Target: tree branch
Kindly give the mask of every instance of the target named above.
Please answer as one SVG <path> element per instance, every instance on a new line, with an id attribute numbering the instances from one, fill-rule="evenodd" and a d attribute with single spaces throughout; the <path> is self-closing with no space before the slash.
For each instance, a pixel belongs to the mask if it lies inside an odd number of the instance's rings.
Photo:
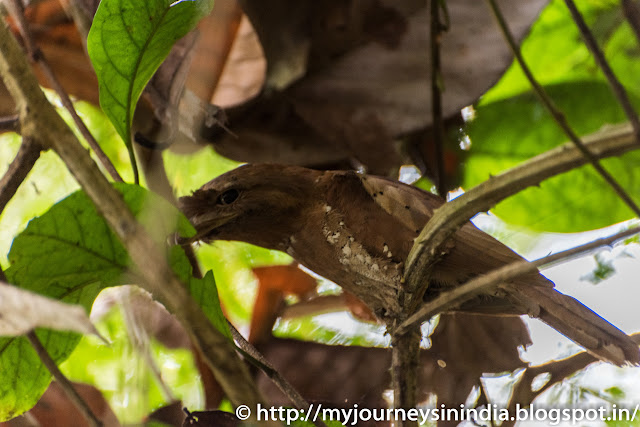
<path id="1" fill-rule="evenodd" d="M 388 329 L 391 336 L 391 372 L 394 396 L 393 403 L 393 408 L 401 408 L 407 411 L 416 407 L 417 401 L 418 379 L 418 372 L 420 345 L 422 334 L 420 324 L 402 329 Z M 404 427 L 413 425 L 417 426 L 417 422 L 408 420 L 402 420 L 400 419 L 395 422 L 400 427 Z"/>
<path id="2" fill-rule="evenodd" d="M 0 117 L 0 133 L 9 131 L 10 132 L 19 132 L 19 117 L 16 115 L 9 115 L 11 116 Z"/>
<path id="3" fill-rule="evenodd" d="M 532 86 L 536 94 L 558 125 L 575 145 L 593 167 L 611 187 L 614 191 L 630 208 L 637 216 L 640 216 L 640 208 L 626 192 L 610 173 L 602 167 L 597 157 L 589 150 L 578 136 L 569 125 L 563 113 L 557 108 L 552 100 L 537 81 L 528 67 L 497 5 L 496 0 L 487 0 L 493 12 L 497 22 L 514 56 L 518 62 L 522 70 Z"/>
<path id="4" fill-rule="evenodd" d="M 34 62 L 38 63 L 52 88 L 57 92 L 62 104 L 71 116 L 78 129 L 96 155 L 102 165 L 111 176 L 114 181 L 119 182 L 123 181 L 114 166 L 77 113 L 73 104 L 67 93 L 64 89 L 46 60 L 43 53 L 35 43 L 24 14 L 24 8 L 21 0 L 9 0 L 8 3 L 23 39 L 29 55 Z"/>
<path id="5" fill-rule="evenodd" d="M 443 293 L 433 300 L 425 304 L 405 322 L 398 327 L 398 331 L 402 332 L 421 323 L 434 315 L 452 308 L 477 294 L 482 290 L 510 281 L 514 278 L 537 270 L 540 266 L 563 260 L 583 254 L 599 247 L 611 245 L 617 241 L 636 234 L 640 234 L 640 227 L 635 227 L 608 237 L 599 239 L 577 247 L 541 258 L 531 262 L 524 260 L 514 262 L 494 270 Z"/>
<path id="6" fill-rule="evenodd" d="M 142 285 L 157 298 L 180 320 L 203 353 L 227 396 L 234 405 L 245 404 L 253 407 L 262 400 L 246 367 L 238 357 L 231 342 L 213 327 L 201 309 L 190 296 L 185 287 L 174 275 L 161 252 L 134 217 L 118 193 L 101 173 L 89 154 L 81 145 L 42 92 L 17 42 L 6 26 L 0 25 L 0 74 L 15 101 L 21 120 L 23 137 L 38 137 L 44 148 L 53 148 L 65 163 L 71 172 L 128 251 L 139 274 L 144 280 Z"/>
<path id="7" fill-rule="evenodd" d="M 639 43 L 640 43 L 640 8 L 637 3 L 633 0 L 621 0 L 623 12 L 633 31 Z"/>
<path id="8" fill-rule="evenodd" d="M 30 137 L 23 138 L 19 149 L 14 159 L 9 166 L 7 171 L 0 181 L 0 214 L 4 209 L 26 177 L 32 169 L 40 155 L 42 147 Z"/>
<path id="9" fill-rule="evenodd" d="M 414 305 L 420 302 L 426 288 L 431 266 L 446 252 L 439 248 L 465 223 L 478 213 L 487 210 L 500 201 L 528 187 L 537 185 L 545 179 L 584 165 L 587 161 L 573 144 L 568 143 L 541 154 L 501 174 L 494 176 L 436 210 L 433 216 L 421 232 L 411 250 L 406 262 L 405 274 L 406 288 L 413 292 Z M 627 124 L 608 127 L 602 131 L 584 138 L 585 144 L 595 157 L 602 158 L 616 156 L 638 148 L 631 127 Z"/>
<path id="10" fill-rule="evenodd" d="M 626 115 L 634 130 L 636 137 L 636 142 L 640 144 L 640 121 L 623 86 L 616 77 L 594 37 L 576 6 L 573 0 L 564 0 L 567 6 L 575 23 L 579 29 L 586 45 L 591 52 L 596 62 L 601 69 Z"/>
<path id="11" fill-rule="evenodd" d="M 441 71 L 440 48 L 442 25 L 440 21 L 440 14 L 441 4 L 440 0 L 431 0 L 430 5 L 430 45 L 431 67 L 432 122 L 436 161 L 436 183 L 437 191 L 440 196 L 445 197 L 447 190 L 443 146 L 445 137 L 442 107 L 442 98 L 443 84 Z"/>
<path id="12" fill-rule="evenodd" d="M 235 327 L 231 322 L 228 322 L 229 327 L 235 341 L 238 346 L 239 350 L 248 361 L 262 371 L 283 393 L 297 407 L 309 411 L 311 406 L 294 387 L 280 373 L 277 369 L 273 367 L 269 361 L 249 342 L 243 336 Z M 318 427 L 327 427 L 321 418 L 311 422 Z"/>
<path id="13" fill-rule="evenodd" d="M 73 385 L 61 372 L 55 362 L 48 353 L 37 337 L 34 331 L 30 331 L 26 336 L 29 341 L 43 363 L 50 372 L 70 400 L 87 420 L 90 426 L 97 427 L 102 427 L 103 423 L 98 419 L 89 406 L 73 386 Z"/>

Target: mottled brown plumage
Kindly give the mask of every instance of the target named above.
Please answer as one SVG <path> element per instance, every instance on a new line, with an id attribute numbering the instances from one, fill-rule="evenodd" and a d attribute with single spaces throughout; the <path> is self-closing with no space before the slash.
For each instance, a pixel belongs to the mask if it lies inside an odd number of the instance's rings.
<path id="1" fill-rule="evenodd" d="M 298 167 L 259 164 L 242 166 L 209 182 L 191 196 L 181 198 L 181 206 L 198 231 L 194 240 L 237 240 L 288 253 L 302 264 L 360 297 L 383 319 L 393 319 L 401 310 L 396 295 L 402 284 L 403 263 L 420 231 L 438 207 L 445 202 L 439 197 L 407 185 L 383 178 L 339 171 L 322 172 Z M 637 345 L 626 335 L 575 299 L 557 292 L 552 282 L 537 272 L 525 275 L 475 297 L 458 308 L 463 311 L 508 315 L 525 314 L 537 317 L 584 347 L 598 357 L 620 365 L 626 362 L 639 363 L 640 357 Z M 454 235 L 450 250 L 434 268 L 427 298 L 482 274 L 522 258 L 507 247 L 468 222 Z"/>

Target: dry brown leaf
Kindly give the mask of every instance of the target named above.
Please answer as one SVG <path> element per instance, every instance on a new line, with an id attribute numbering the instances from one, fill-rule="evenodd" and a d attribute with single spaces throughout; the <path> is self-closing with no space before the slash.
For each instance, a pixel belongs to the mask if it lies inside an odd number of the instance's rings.
<path id="1" fill-rule="evenodd" d="M 252 270 L 258 281 L 258 290 L 253 308 L 250 328 L 249 341 L 254 344 L 270 337 L 272 328 L 283 306 L 285 295 L 291 294 L 303 297 L 315 290 L 317 284 L 315 279 L 297 267 L 296 262 L 295 264 L 257 267 Z"/>
<path id="2" fill-rule="evenodd" d="M 495 318 L 468 314 L 445 315 L 431 337 L 432 347 L 421 351 L 419 373 L 419 399 L 425 401 L 430 393 L 438 395 L 438 403 L 444 403 L 449 407 L 455 407 L 465 402 L 473 387 L 480 385 L 480 378 L 483 374 L 508 372 L 527 365 L 519 358 L 518 347 L 530 344 L 528 332 L 520 318 L 499 317 Z M 387 407 L 381 395 L 390 385 L 389 369 L 391 354 L 390 349 L 352 346 L 336 346 L 285 339 L 272 338 L 258 347 L 265 356 L 293 385 L 307 400 L 322 402 L 338 407 L 349 407 L 356 403 L 363 407 Z M 286 399 L 266 377 L 259 375 L 259 385 L 272 404 L 287 404 Z"/>
<path id="3" fill-rule="evenodd" d="M 429 150 L 417 146 L 409 159 L 403 145 L 396 144 L 398 138 L 428 129 L 432 122 L 429 47 L 429 15 L 424 3 L 411 0 L 394 1 L 364 0 L 318 2 L 281 0 L 271 2 L 268 9 L 255 0 L 241 0 L 241 4 L 259 36 L 267 61 L 267 74 L 264 92 L 257 98 L 229 111 L 231 128 L 238 138 L 219 132 L 210 132 L 203 137 L 212 142 L 217 151 L 238 161 L 253 162 L 275 162 L 323 168 L 347 167 L 362 163 L 371 173 L 387 175 L 404 163 L 428 164 L 425 156 Z M 450 19 L 450 28 L 442 37 L 442 71 L 444 115 L 449 117 L 457 115 L 461 108 L 474 102 L 496 81 L 511 62 L 511 55 L 486 3 L 467 0 L 446 1 Z M 547 0 L 502 1 L 503 11 L 516 38 L 521 39 Z M 233 75 L 231 63 L 225 71 Z"/>
<path id="4" fill-rule="evenodd" d="M 100 336 L 90 321 L 83 307 L 75 305 L 68 304 L 33 293 L 4 283 L 0 283 L 0 336 L 15 336 L 22 335 L 38 327 L 67 331 L 73 331 L 85 334 L 93 334 Z"/>

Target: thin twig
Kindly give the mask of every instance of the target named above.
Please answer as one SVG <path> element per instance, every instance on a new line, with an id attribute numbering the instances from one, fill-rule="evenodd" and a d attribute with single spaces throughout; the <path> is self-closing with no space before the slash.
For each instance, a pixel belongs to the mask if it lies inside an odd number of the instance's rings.
<path id="1" fill-rule="evenodd" d="M 72 101 L 46 60 L 43 53 L 36 44 L 30 30 L 24 14 L 24 7 L 21 0 L 9 0 L 9 4 L 21 35 L 23 39 L 28 53 L 31 59 L 38 64 L 46 77 L 49 83 L 58 95 L 62 104 L 69 113 L 80 132 L 94 152 L 104 168 L 116 182 L 124 182 L 108 157 L 104 152 L 76 111 Z"/>
<path id="2" fill-rule="evenodd" d="M 30 331 L 26 336 L 34 349 L 43 363 L 47 368 L 70 400 L 88 421 L 89 425 L 96 427 L 102 427 L 103 423 L 98 419 L 89 406 L 79 394 L 70 381 L 64 376 L 37 337 L 34 331 Z"/>
<path id="3" fill-rule="evenodd" d="M 635 34 L 639 44 L 640 42 L 640 8 L 637 3 L 633 0 L 621 0 L 623 12 L 631 27 Z"/>
<path id="4" fill-rule="evenodd" d="M 0 214 L 4 209 L 26 177 L 32 169 L 39 157 L 42 147 L 30 137 L 24 137 L 19 149 L 14 159 L 9 166 L 8 170 L 0 180 Z"/>
<path id="5" fill-rule="evenodd" d="M 440 0 L 431 0 L 430 5 L 430 44 L 431 66 L 432 123 L 435 152 L 436 176 L 436 186 L 438 194 L 443 197 L 445 196 L 447 191 L 443 145 L 445 136 L 444 133 L 444 125 L 442 107 L 442 81 L 440 51 L 442 27 L 440 20 Z"/>
<path id="6" fill-rule="evenodd" d="M 635 132 L 638 144 L 640 144 L 640 121 L 636 112 L 624 88 L 615 75 L 593 35 L 576 6 L 573 0 L 564 0 L 584 40 L 585 44 L 592 54 L 596 62 L 601 69 L 630 122 Z"/>
<path id="7" fill-rule="evenodd" d="M 10 116 L 0 117 L 0 132 L 19 132 L 19 115 L 12 115 Z"/>
<path id="8" fill-rule="evenodd" d="M 401 332 L 420 324 L 434 315 L 456 306 L 477 294 L 482 290 L 507 282 L 521 275 L 536 271 L 540 266 L 567 259 L 580 255 L 600 247 L 611 245 L 617 241 L 636 234 L 640 234 L 640 227 L 635 227 L 615 234 L 609 237 L 599 239 L 577 247 L 550 255 L 531 262 L 524 260 L 514 262 L 492 271 L 484 275 L 469 281 L 446 292 L 441 293 L 438 297 L 424 305 L 406 321 L 396 329 Z"/>
<path id="9" fill-rule="evenodd" d="M 235 342 L 238 346 L 238 351 L 252 364 L 262 371 L 290 400 L 296 407 L 307 411 L 311 408 L 309 404 L 295 388 L 280 373 L 252 344 L 247 341 L 244 337 L 235 327 L 231 322 L 227 322 Z M 321 427 L 328 427 L 321 419 L 317 419 L 314 424 Z"/>
<path id="10" fill-rule="evenodd" d="M 95 15 L 95 8 L 90 8 L 90 3 L 88 2 L 77 0 L 69 0 L 61 2 L 61 3 L 67 14 L 71 16 L 86 48 L 86 41 L 91 26 L 93 13 Z"/>
<path id="11" fill-rule="evenodd" d="M 609 172 L 604 169 L 596 157 L 587 148 L 581 140 L 570 127 L 564 115 L 555 105 L 552 100 L 537 81 L 524 60 L 503 16 L 498 7 L 495 0 L 487 0 L 493 12 L 499 26 L 513 54 L 536 93 L 553 118 L 569 138 L 576 146 L 594 168 L 612 188 L 616 193 L 629 207 L 636 215 L 640 217 L 640 208 L 626 192 Z"/>

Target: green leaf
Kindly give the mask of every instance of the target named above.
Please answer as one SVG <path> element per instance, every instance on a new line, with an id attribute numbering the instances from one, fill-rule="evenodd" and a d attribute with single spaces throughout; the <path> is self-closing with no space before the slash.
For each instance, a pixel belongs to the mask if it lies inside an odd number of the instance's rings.
<path id="1" fill-rule="evenodd" d="M 614 399 L 624 399 L 625 395 L 625 392 L 619 387 L 615 386 L 607 388 L 603 392 L 606 394 L 610 396 Z"/>
<path id="2" fill-rule="evenodd" d="M 596 266 L 593 271 L 585 275 L 581 276 L 581 280 L 585 280 L 590 282 L 595 285 L 615 275 L 616 271 L 615 267 L 612 260 L 606 259 L 600 254 L 597 254 L 593 257 L 595 258 Z"/>
<path id="3" fill-rule="evenodd" d="M 530 33 L 521 45 L 521 52 L 528 66 L 538 81 L 544 85 L 583 80 L 599 80 L 604 82 L 604 78 L 595 63 L 581 37 L 577 27 L 573 21 L 563 0 L 551 0 L 532 27 Z M 585 0 L 577 3 L 581 13 L 592 31 L 616 74 L 627 88 L 639 95 L 640 88 L 636 77 L 640 71 L 640 60 L 636 39 L 625 20 L 618 1 Z M 490 103 L 528 91 L 532 88 L 515 60 L 502 78 L 483 98 L 482 103 Z"/>
<path id="4" fill-rule="evenodd" d="M 0 421 L 4 421 L 15 417 L 30 409 L 39 400 L 51 381 L 51 374 L 41 362 L 33 347 L 25 337 L 10 338 L 0 337 L 0 399 Z M 37 330 L 36 334 L 41 342 L 46 345 L 47 351 L 54 361 L 60 362 L 71 352 L 80 339 L 80 335 L 70 333 L 56 332 L 48 330 Z"/>
<path id="5" fill-rule="evenodd" d="M 168 55 L 174 43 L 193 29 L 199 20 L 210 12 L 213 6 L 213 0 L 102 0 L 98 8 L 87 41 L 88 52 L 96 73 L 99 83 L 100 105 L 114 125 L 117 131 L 129 148 L 132 164 L 136 162 L 131 147 L 131 124 L 136 104 L 144 88 L 162 62 Z"/>
<path id="6" fill-rule="evenodd" d="M 11 266 L 6 272 L 9 281 L 18 286 L 70 303 L 82 305 L 88 312 L 99 292 L 106 287 L 131 283 L 132 277 L 128 272 L 130 264 L 129 256 L 115 234 L 110 229 L 84 192 L 76 192 L 58 203 L 42 216 L 32 220 L 24 231 L 15 238 L 9 256 Z M 13 417 L 31 408 L 49 385 L 50 376 L 24 338 L 0 338 L 0 420 Z M 166 200 L 136 185 L 116 184 L 126 203 L 159 244 L 164 244 L 167 236 L 177 231 L 185 237 L 196 232 L 185 217 Z M 187 282 L 205 306 L 209 319 L 228 336 L 228 327 L 220 309 L 213 275 L 209 273 L 204 279 L 191 279 L 191 268 L 182 248 L 171 248 L 172 265 L 180 277 Z M 41 340 L 56 362 L 65 360 L 77 344 L 80 335 L 42 331 Z"/>
<path id="7" fill-rule="evenodd" d="M 533 93 L 526 93 L 518 96 L 481 105 L 476 110 L 476 119 L 469 124 L 467 131 L 471 141 L 471 148 L 465 167 L 463 186 L 469 188 L 536 155 L 565 142 L 567 138 L 545 109 L 540 104 Z M 529 188 L 499 203 L 492 211 L 509 223 L 525 226 L 537 231 L 576 232 L 600 228 L 632 218 L 633 214 L 630 210 L 589 165 L 544 181 L 539 187 Z M 573 129 L 580 135 L 593 133 L 605 125 L 623 122 L 627 119 L 607 85 L 596 81 L 586 82 L 582 81 L 558 84 L 546 87 L 547 91 L 564 113 Z M 611 172 L 632 197 L 640 202 L 640 153 L 632 152 L 623 156 L 602 161 L 605 168 Z M 639 105 L 638 98 L 633 98 L 634 104 Z"/>
<path id="8" fill-rule="evenodd" d="M 192 269 L 184 251 L 181 247 L 173 246 L 170 251 L 170 261 L 172 269 L 184 283 L 188 283 L 190 294 L 203 310 L 208 319 L 214 326 L 231 340 L 233 340 L 227 320 L 221 309 L 219 297 L 213 273 L 210 269 L 201 280 L 192 276 Z"/>

